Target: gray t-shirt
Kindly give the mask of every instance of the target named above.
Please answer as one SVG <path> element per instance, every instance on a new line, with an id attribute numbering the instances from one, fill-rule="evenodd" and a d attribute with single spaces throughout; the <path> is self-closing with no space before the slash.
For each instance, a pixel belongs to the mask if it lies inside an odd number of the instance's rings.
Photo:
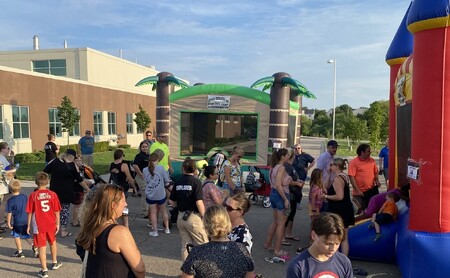
<path id="1" fill-rule="evenodd" d="M 353 278 L 353 271 L 352 267 L 351 262 L 343 253 L 337 252 L 328 260 L 324 262 L 318 260 L 311 256 L 308 250 L 304 251 L 292 259 L 288 266 L 286 274 L 286 278 L 294 278 L 317 277 L 330 277 L 349 278 Z"/>
<path id="2" fill-rule="evenodd" d="M 154 201 L 158 201 L 164 199 L 166 196 L 165 188 L 164 186 L 170 182 L 170 178 L 168 172 L 164 168 L 164 167 L 160 165 L 156 165 L 153 177 L 151 174 L 148 167 L 143 168 L 143 173 L 146 184 L 145 192 L 147 199 Z"/>

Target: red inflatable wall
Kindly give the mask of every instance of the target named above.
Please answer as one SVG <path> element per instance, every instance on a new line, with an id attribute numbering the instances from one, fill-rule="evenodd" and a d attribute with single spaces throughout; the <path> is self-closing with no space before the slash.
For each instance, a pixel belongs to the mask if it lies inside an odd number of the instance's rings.
<path id="1" fill-rule="evenodd" d="M 438 232 L 450 232 L 450 97 L 446 98 L 450 93 L 450 67 L 448 71 L 446 66 L 450 66 L 450 45 L 449 28 L 435 28 L 414 33 L 414 50 L 413 93 L 411 145 L 411 157 L 416 161 L 426 162 L 421 168 L 419 182 L 411 181 L 411 203 L 409 228 L 415 231 Z"/>

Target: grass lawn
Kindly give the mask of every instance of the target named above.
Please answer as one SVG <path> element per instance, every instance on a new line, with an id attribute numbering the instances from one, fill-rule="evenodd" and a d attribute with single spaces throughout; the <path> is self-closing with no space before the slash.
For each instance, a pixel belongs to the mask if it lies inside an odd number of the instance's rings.
<path id="1" fill-rule="evenodd" d="M 17 171 L 17 175 L 18 179 L 23 180 L 34 180 L 35 172 L 42 171 L 45 167 L 45 163 L 43 160 L 42 162 L 30 163 L 22 163 Z M 113 161 L 113 155 L 114 151 L 106 151 L 108 152 L 96 153 L 94 155 L 94 170 L 100 174 L 104 174 L 108 172 L 110 163 Z M 126 160 L 133 160 L 138 151 L 137 149 L 124 149 L 125 157 Z"/>

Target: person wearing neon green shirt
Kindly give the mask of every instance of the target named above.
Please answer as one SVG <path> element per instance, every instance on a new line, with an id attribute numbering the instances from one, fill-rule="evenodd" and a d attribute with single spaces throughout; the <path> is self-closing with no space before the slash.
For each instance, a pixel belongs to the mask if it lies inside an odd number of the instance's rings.
<path id="1" fill-rule="evenodd" d="M 169 174 L 173 174 L 173 169 L 171 165 L 170 159 L 169 150 L 167 143 L 167 136 L 162 134 L 157 134 L 156 139 L 156 140 L 150 147 L 150 154 L 154 152 L 155 150 L 159 149 L 163 151 L 164 152 L 164 156 L 160 162 L 158 164 L 163 166 L 165 170 L 169 172 Z"/>

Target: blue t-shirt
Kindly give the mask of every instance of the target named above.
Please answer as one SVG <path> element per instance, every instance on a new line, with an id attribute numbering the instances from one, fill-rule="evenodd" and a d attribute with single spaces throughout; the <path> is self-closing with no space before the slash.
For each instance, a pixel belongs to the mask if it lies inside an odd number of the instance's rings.
<path id="1" fill-rule="evenodd" d="M 12 213 L 13 226 L 22 226 L 27 225 L 28 220 L 26 210 L 27 200 L 27 196 L 23 194 L 17 194 L 19 195 L 14 195 L 7 201 L 6 210 L 7 213 Z"/>
<path id="2" fill-rule="evenodd" d="M 384 169 L 388 169 L 388 161 L 389 151 L 388 147 L 384 146 L 380 151 L 379 155 L 380 159 L 382 156 L 383 160 L 383 167 Z"/>
<path id="3" fill-rule="evenodd" d="M 88 155 L 93 154 L 94 150 L 94 138 L 90 136 L 84 136 L 79 140 L 78 144 L 80 145 L 81 149 L 81 153 L 84 155 Z"/>
<path id="4" fill-rule="evenodd" d="M 286 278 L 294 278 L 317 277 L 332 277 L 349 278 L 353 278 L 353 271 L 351 263 L 349 259 L 343 254 L 337 251 L 331 258 L 324 262 L 318 260 L 311 256 L 308 250 L 304 251 L 292 259 L 288 266 L 286 274 Z"/>

